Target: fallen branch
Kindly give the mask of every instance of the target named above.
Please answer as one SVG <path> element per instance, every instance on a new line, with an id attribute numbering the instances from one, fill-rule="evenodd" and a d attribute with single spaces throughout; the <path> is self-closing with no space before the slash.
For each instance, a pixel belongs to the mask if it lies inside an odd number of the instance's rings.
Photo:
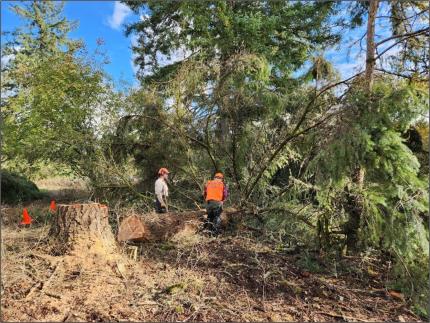
<path id="1" fill-rule="evenodd" d="M 48 296 L 58 299 L 61 299 L 61 296 L 47 291 L 44 291 L 43 293 Z"/>
<path id="2" fill-rule="evenodd" d="M 33 285 L 33 286 L 30 290 L 28 294 L 26 295 L 25 299 L 27 299 L 31 297 L 35 291 L 35 290 L 40 289 L 42 288 L 43 284 L 44 283 L 40 281 Z"/>
<path id="3" fill-rule="evenodd" d="M 63 260 L 59 261 L 58 261 L 54 268 L 54 269 L 47 281 L 44 282 L 40 281 L 38 282 L 34 285 L 26 296 L 25 299 L 29 299 L 34 293 L 38 288 L 40 291 L 41 292 L 49 285 L 56 273 L 59 267 L 59 266 L 61 262 L 62 264 Z"/>
<path id="4" fill-rule="evenodd" d="M 43 260 L 48 261 L 51 265 L 54 261 L 58 261 L 55 256 L 46 255 L 38 254 L 40 253 L 31 252 L 28 256 L 30 257 L 34 257 L 39 258 Z"/>

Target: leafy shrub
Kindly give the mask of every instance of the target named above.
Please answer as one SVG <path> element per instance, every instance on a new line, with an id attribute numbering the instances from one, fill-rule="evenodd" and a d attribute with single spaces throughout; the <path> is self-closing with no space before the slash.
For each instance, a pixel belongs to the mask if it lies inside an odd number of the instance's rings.
<path id="1" fill-rule="evenodd" d="M 15 173 L 3 170 L 1 173 L 1 202 L 9 204 L 15 204 L 20 202 L 29 201 L 40 199 L 44 198 L 47 195 L 39 190 L 35 183 L 20 175 Z"/>

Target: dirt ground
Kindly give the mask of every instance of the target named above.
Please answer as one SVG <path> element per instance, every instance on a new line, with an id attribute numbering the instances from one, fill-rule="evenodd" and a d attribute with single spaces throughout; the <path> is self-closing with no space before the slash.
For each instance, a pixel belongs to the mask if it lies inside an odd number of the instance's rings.
<path id="1" fill-rule="evenodd" d="M 360 271 L 311 273 L 298 265 L 302 256 L 298 254 L 287 254 L 269 242 L 264 242 L 246 232 L 224 234 L 217 238 L 209 237 L 203 234 L 180 235 L 167 242 L 142 244 L 139 248 L 137 261 L 127 256 L 127 250 L 123 247 L 118 247 L 118 255 L 112 258 L 94 254 L 90 256 L 84 250 L 64 255 L 56 255 L 55 249 L 44 241 L 49 229 L 49 221 L 41 222 L 28 228 L 18 228 L 21 208 L 8 208 L 2 207 L 1 248 L 1 321 L 216 321 L 317 321 L 422 321 L 411 310 L 403 295 L 384 289 L 384 270 L 376 261 L 364 274 Z M 363 265 L 360 259 L 349 258 L 343 264 L 345 268 L 357 268 Z M 41 202 L 30 206 L 30 211 L 48 212 L 48 206 Z"/>

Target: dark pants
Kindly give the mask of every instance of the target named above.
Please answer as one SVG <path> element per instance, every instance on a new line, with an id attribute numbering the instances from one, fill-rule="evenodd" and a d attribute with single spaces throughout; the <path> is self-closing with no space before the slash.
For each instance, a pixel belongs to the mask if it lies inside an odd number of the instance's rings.
<path id="1" fill-rule="evenodd" d="M 160 201 L 156 198 L 155 203 L 155 209 L 157 213 L 166 213 L 167 211 L 165 207 L 161 206 L 161 205 Z"/>
<path id="2" fill-rule="evenodd" d="M 217 234 L 219 233 L 221 218 L 220 218 L 222 211 L 222 203 L 217 201 L 212 201 L 212 200 L 207 202 L 207 219 L 205 223 L 205 229 L 209 230 L 212 233 Z"/>

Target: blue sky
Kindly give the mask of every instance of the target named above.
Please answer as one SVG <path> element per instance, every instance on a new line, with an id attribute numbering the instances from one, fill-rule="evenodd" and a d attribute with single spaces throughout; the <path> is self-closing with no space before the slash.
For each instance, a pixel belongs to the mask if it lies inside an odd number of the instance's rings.
<path id="1" fill-rule="evenodd" d="M 131 49 L 132 37 L 126 37 L 124 33 L 124 24 L 129 22 L 138 20 L 140 18 L 124 5 L 119 2 L 111 1 L 67 1 L 65 5 L 65 15 L 69 20 L 78 21 L 79 24 L 77 29 L 71 33 L 70 37 L 83 39 L 90 53 L 94 51 L 97 43 L 97 39 L 102 38 L 104 41 L 104 48 L 106 53 L 110 60 L 109 64 L 105 66 L 105 70 L 112 78 L 117 88 L 121 88 L 121 81 L 125 81 L 130 85 L 138 84 L 135 77 L 135 68 L 132 62 L 133 58 Z M 329 49 L 325 54 L 326 58 L 330 60 L 340 72 L 342 77 L 345 78 L 353 75 L 359 70 L 364 68 L 364 52 L 359 50 L 358 43 L 350 48 L 348 47 L 365 32 L 362 27 L 350 32 L 345 35 L 340 45 L 335 48 Z M 2 31 L 12 30 L 23 23 L 18 16 L 8 9 L 10 5 L 18 2 L 5 1 L 1 1 L 1 23 Z M 379 26 L 378 31 L 386 36 L 386 30 L 383 26 Z M 348 15 L 347 11 L 340 14 Z"/>

